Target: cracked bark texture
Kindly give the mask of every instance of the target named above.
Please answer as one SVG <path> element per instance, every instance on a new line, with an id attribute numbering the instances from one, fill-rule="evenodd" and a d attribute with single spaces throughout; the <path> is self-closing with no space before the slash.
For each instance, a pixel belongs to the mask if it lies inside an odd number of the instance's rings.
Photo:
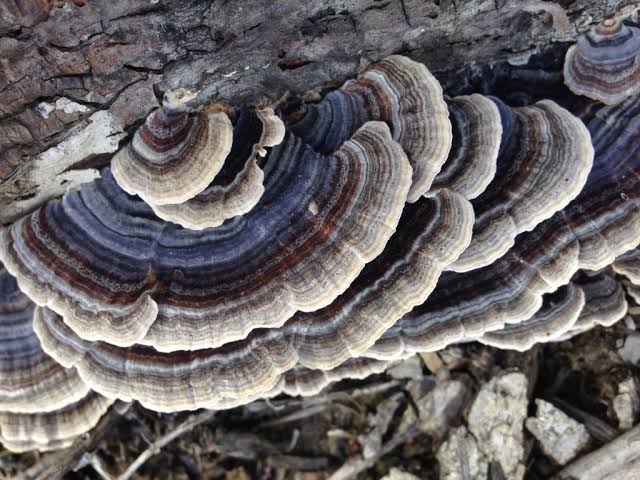
<path id="1" fill-rule="evenodd" d="M 456 84 L 455 72 L 466 65 L 509 59 L 520 62 L 542 45 L 552 42 L 571 42 L 591 25 L 635 2 L 620 0 L 560 0 L 556 2 L 517 0 L 318 0 L 309 3 L 296 0 L 94 0 L 69 2 L 45 0 L 1 0 L 0 5 L 0 224 L 10 222 L 45 200 L 96 176 L 95 166 L 105 163 L 157 104 L 157 97 L 163 90 L 182 87 L 201 91 L 201 100 L 227 102 L 235 105 L 271 103 L 285 95 L 335 88 L 368 63 L 394 53 L 401 53 L 424 63 L 446 85 Z"/>

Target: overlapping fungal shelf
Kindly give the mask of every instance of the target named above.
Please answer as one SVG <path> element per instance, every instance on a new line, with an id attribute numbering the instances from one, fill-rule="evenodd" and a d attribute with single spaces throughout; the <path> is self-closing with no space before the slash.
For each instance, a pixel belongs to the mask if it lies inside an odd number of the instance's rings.
<path id="1" fill-rule="evenodd" d="M 598 325 L 610 325 L 627 315 L 629 287 L 640 283 L 640 161 L 639 32 L 632 22 L 608 21 L 583 37 L 566 55 L 565 82 L 572 91 L 598 100 L 585 103 L 573 96 L 565 103 L 573 112 L 548 99 L 512 106 L 497 97 L 473 94 L 448 98 L 426 66 L 396 54 L 372 65 L 315 104 L 293 99 L 273 108 L 237 108 L 198 101 L 196 94 L 181 89 L 170 93 L 95 181 L 48 203 L 0 231 L 0 259 L 8 270 L 0 273 L 0 440 L 11 450 L 60 448 L 94 425 L 113 400 L 137 400 L 150 409 L 166 412 L 201 408 L 224 409 L 280 394 L 309 395 L 342 378 L 363 378 L 412 353 L 437 350 L 455 342 L 478 341 L 501 348 L 524 350 L 537 343 L 564 339 Z"/>
<path id="2" fill-rule="evenodd" d="M 91 429 L 114 401 L 91 391 L 88 385 L 83 382 L 75 369 L 67 369 L 44 353 L 32 327 L 32 322 L 35 306 L 18 288 L 15 279 L 0 265 L 0 442 L 12 451 L 22 451 L 34 449 L 47 450 L 67 446 L 79 435 Z"/>

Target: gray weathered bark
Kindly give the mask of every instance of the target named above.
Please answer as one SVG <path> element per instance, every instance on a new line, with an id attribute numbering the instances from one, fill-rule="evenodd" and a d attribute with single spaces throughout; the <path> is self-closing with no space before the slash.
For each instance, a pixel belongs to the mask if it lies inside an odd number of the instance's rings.
<path id="1" fill-rule="evenodd" d="M 455 81 L 454 71 L 467 64 L 510 59 L 520 62 L 545 43 L 574 40 L 578 33 L 633 2 L 622 0 L 561 0 L 554 2 L 515 0 L 325 0 L 310 1 L 282 0 L 207 1 L 193 0 L 89 0 L 75 0 L 49 10 L 47 0 L 1 0 L 0 15 L 0 224 L 12 220 L 45 200 L 96 176 L 95 166 L 104 163 L 157 103 L 156 94 L 166 89 L 182 87 L 201 91 L 201 99 L 240 104 L 273 102 L 288 92 L 295 94 L 334 87 L 356 74 L 363 65 L 393 53 L 402 53 L 425 63 L 442 81 Z"/>

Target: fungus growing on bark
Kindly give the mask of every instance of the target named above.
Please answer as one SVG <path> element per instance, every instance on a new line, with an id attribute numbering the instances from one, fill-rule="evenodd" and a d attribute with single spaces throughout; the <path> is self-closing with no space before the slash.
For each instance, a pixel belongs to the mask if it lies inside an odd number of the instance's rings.
<path id="1" fill-rule="evenodd" d="M 635 24 L 627 24 L 619 19 L 608 19 L 578 39 L 577 43 L 567 51 L 564 67 L 564 76 L 565 84 L 574 92 L 600 101 L 606 104 L 617 104 L 629 97 L 640 93 L 640 28 Z"/>
<path id="2" fill-rule="evenodd" d="M 91 392 L 74 369 L 66 369 L 43 352 L 32 328 L 32 317 L 35 305 L 18 289 L 14 278 L 0 265 L 0 442 L 8 449 L 16 452 L 34 449 L 47 450 L 68 446 L 76 437 L 92 428 L 106 411 L 112 401 Z"/>
<path id="3" fill-rule="evenodd" d="M 288 112 L 287 123 L 292 132 L 321 152 L 329 153 L 334 151 L 362 125 L 368 120 L 380 120 L 389 123 L 394 139 L 398 141 L 407 155 L 413 169 L 413 179 L 407 201 L 413 203 L 429 190 L 434 178 L 447 158 L 451 146 L 452 136 L 447 105 L 443 98 L 441 86 L 424 65 L 398 55 L 393 55 L 368 67 L 357 79 L 347 81 L 340 89 L 330 93 L 320 103 L 313 105 L 303 105 L 300 110 Z"/>
<path id="4" fill-rule="evenodd" d="M 233 131 L 233 142 L 231 150 L 221 170 L 210 185 L 194 197 L 180 204 L 174 205 L 151 205 L 155 213 L 161 218 L 195 230 L 218 226 L 226 220 L 235 216 L 245 214 L 255 206 L 264 192 L 264 173 L 259 163 L 267 152 L 266 148 L 274 146 L 282 142 L 285 132 L 283 123 L 274 113 L 272 109 L 254 111 L 241 110 Z"/>
<path id="5" fill-rule="evenodd" d="M 51 310 L 45 309 L 36 316 L 35 328 L 44 349 L 63 365 L 76 367 L 80 375 L 97 391 L 107 396 L 125 399 L 133 398 L 150 407 L 159 410 L 193 409 L 202 407 L 219 408 L 231 399 L 253 398 L 277 388 L 281 381 L 281 374 L 297 366 L 316 369 L 332 369 L 365 350 L 402 315 L 427 298 L 444 267 L 458 256 L 470 239 L 473 216 L 469 202 L 459 195 L 443 189 L 436 197 L 423 199 L 405 208 L 398 232 L 390 239 L 384 252 L 364 268 L 350 287 L 331 304 L 315 312 L 298 313 L 280 328 L 256 330 L 243 340 L 226 344 L 219 348 L 163 353 L 142 345 L 123 348 L 104 343 L 83 341 Z M 207 323 L 194 330 L 194 337 L 208 334 Z M 164 335 L 169 339 L 172 325 L 167 323 Z"/>
<path id="6" fill-rule="evenodd" d="M 449 269 L 458 272 L 465 272 L 488 265 L 501 256 L 513 245 L 515 237 L 522 232 L 532 230 L 536 225 L 564 207 L 579 194 L 585 183 L 593 162 L 593 149 L 589 132 L 582 122 L 565 109 L 550 101 L 541 101 L 530 107 L 511 108 L 495 98 L 502 118 L 503 134 L 497 164 L 498 174 L 482 194 L 472 201 L 476 218 L 471 245 Z"/>
<path id="7" fill-rule="evenodd" d="M 112 171 L 114 177 L 122 189 L 132 195 L 138 195 L 148 203 L 156 205 L 178 204 L 188 200 L 204 190 L 213 180 L 222 167 L 231 148 L 233 132 L 231 121 L 224 112 L 210 112 L 206 110 L 191 114 L 184 102 L 192 96 L 188 92 L 181 90 L 177 92 L 166 94 L 162 106 L 150 114 L 143 125 L 134 135 L 132 141 L 115 155 L 112 161 Z"/>

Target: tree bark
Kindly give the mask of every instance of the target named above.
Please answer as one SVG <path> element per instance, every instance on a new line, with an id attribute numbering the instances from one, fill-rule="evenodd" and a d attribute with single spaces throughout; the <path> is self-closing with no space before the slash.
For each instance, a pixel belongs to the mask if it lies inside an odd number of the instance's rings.
<path id="1" fill-rule="evenodd" d="M 39 0 L 4 0 L 0 5 L 0 224 L 10 222 L 44 201 L 98 175 L 95 166 L 105 163 L 157 104 L 157 97 L 163 90 L 181 87 L 200 91 L 202 101 L 220 101 L 236 105 L 272 103 L 286 94 L 321 93 L 356 75 L 364 65 L 399 52 L 424 63 L 444 83 L 455 84 L 455 72 L 466 65 L 504 60 L 521 61 L 549 42 L 571 42 L 591 25 L 634 3 L 626 0 L 559 0 L 555 2 L 518 0 L 261 0 L 75 0 L 71 2 Z"/>

